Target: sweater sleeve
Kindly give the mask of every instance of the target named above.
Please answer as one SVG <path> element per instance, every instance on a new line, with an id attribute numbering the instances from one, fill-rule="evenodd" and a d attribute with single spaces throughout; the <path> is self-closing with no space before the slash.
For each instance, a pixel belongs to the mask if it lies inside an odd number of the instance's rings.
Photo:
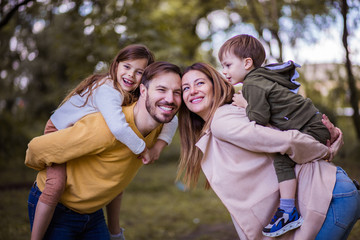
<path id="1" fill-rule="evenodd" d="M 328 152 L 328 148 L 309 135 L 300 132 L 296 130 L 280 131 L 269 127 L 265 127 L 249 121 L 245 114 L 244 110 L 235 108 L 231 106 L 224 106 L 216 112 L 211 125 L 211 133 L 217 138 L 253 152 L 266 153 L 275 153 L 279 152 L 283 154 L 287 154 L 296 162 L 300 164 L 325 157 Z"/>
<path id="2" fill-rule="evenodd" d="M 122 110 L 123 97 L 120 92 L 115 89 L 111 86 L 106 83 L 97 88 L 93 93 L 93 97 L 94 103 L 96 107 L 103 116 L 110 130 L 117 140 L 118 140 L 124 144 L 135 154 L 139 154 L 144 151 L 146 145 L 144 141 L 136 135 L 136 134 L 127 123 L 125 116 Z"/>
<path id="3" fill-rule="evenodd" d="M 114 144 L 115 139 L 106 126 L 104 120 L 99 113 L 95 113 L 86 116 L 77 122 L 71 127 L 51 133 L 37 137 L 31 140 L 29 144 L 26 153 L 25 164 L 29 167 L 39 170 L 43 170 L 46 166 L 50 166 L 54 163 L 61 164 L 82 156 L 98 154 Z"/>
<path id="4" fill-rule="evenodd" d="M 249 84 L 244 84 L 242 90 L 244 98 L 248 101 L 248 105 L 246 108 L 246 113 L 250 121 L 254 121 L 259 124 L 265 126 L 269 123 L 270 117 L 270 106 L 267 100 L 266 91 L 263 89 L 255 85 Z"/>
<path id="5" fill-rule="evenodd" d="M 160 139 L 166 142 L 167 142 L 168 145 L 170 145 L 173 138 L 173 136 L 174 136 L 178 126 L 178 120 L 177 116 L 173 116 L 175 117 L 168 123 L 164 124 L 164 125 L 160 134 L 158 137 L 158 139 Z"/>

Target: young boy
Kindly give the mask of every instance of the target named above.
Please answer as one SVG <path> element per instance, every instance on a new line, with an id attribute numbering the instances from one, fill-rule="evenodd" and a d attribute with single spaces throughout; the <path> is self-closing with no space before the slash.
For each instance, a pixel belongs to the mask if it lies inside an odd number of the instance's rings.
<path id="1" fill-rule="evenodd" d="M 328 130 L 322 122 L 322 115 L 314 105 L 310 99 L 306 99 L 296 93 L 300 85 L 295 80 L 298 76 L 296 69 L 298 65 L 291 61 L 279 64 L 274 64 L 261 67 L 264 61 L 266 56 L 264 48 L 259 40 L 251 36 L 245 35 L 238 35 L 226 41 L 219 50 L 218 56 L 223 68 L 223 73 L 228 81 L 234 85 L 239 83 L 243 83 L 242 92 L 234 95 L 233 104 L 242 107 L 246 108 L 247 115 L 250 120 L 262 125 L 270 124 L 282 130 L 296 129 L 312 136 L 325 145 L 330 138 L 330 134 Z M 263 230 L 263 235 L 271 237 L 275 237 L 283 234 L 286 232 L 301 226 L 303 221 L 295 206 L 295 198 L 297 181 L 294 170 L 295 163 L 286 155 L 278 153 L 275 158 L 274 165 L 279 183 L 280 197 L 280 206 L 269 224 Z"/>

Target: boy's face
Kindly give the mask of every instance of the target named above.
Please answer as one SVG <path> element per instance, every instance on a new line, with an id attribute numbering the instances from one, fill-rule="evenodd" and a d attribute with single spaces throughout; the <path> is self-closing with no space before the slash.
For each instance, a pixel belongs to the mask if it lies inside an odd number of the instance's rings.
<path id="1" fill-rule="evenodd" d="M 246 75 L 254 68 L 252 62 L 251 58 L 249 58 L 242 59 L 238 57 L 231 52 L 226 52 L 223 57 L 221 64 L 223 69 L 222 72 L 228 81 L 233 85 L 243 82 Z M 251 60 L 251 63 L 249 63 L 249 59 Z"/>

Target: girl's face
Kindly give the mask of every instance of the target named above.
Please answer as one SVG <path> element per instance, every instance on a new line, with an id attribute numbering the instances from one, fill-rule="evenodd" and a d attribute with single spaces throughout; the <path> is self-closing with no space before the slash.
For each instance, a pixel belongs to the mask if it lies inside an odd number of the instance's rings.
<path id="1" fill-rule="evenodd" d="M 212 104 L 213 94 L 213 85 L 209 78 L 203 73 L 199 71 L 195 70 L 191 70 L 182 76 L 182 82 L 183 100 L 188 109 L 201 117 L 205 121 L 208 116 Z"/>
<path id="2" fill-rule="evenodd" d="M 119 62 L 117 70 L 117 79 L 122 89 L 129 92 L 135 90 L 140 84 L 141 78 L 145 68 L 146 68 L 148 61 L 148 60 L 144 58 L 145 59 L 139 59 L 123 61 Z"/>

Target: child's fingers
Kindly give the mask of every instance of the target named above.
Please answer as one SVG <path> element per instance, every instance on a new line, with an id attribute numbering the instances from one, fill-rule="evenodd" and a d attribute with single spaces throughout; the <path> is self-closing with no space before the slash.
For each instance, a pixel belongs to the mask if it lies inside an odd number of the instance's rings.
<path id="1" fill-rule="evenodd" d="M 142 161 L 144 165 L 146 165 L 150 163 L 147 159 L 143 158 L 142 157 Z"/>

